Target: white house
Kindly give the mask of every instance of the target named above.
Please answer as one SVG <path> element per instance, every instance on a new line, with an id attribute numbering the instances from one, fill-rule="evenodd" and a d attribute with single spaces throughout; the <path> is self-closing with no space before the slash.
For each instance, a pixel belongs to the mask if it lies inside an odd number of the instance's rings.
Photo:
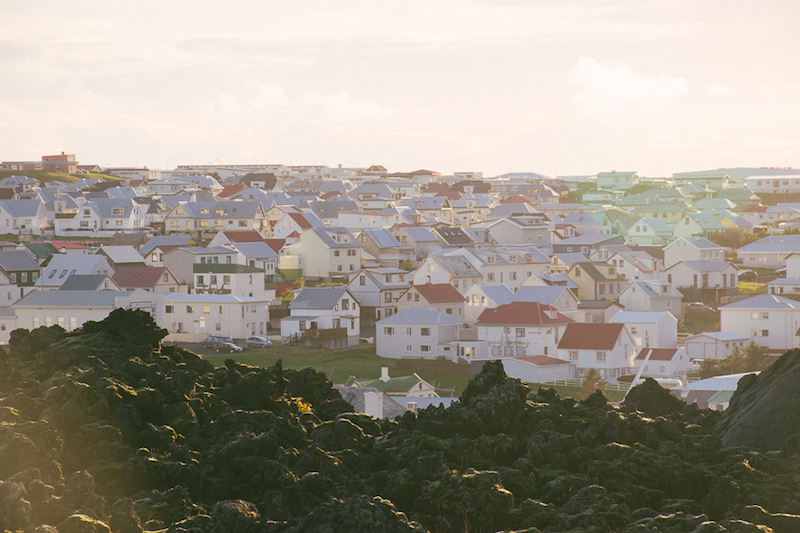
<path id="1" fill-rule="evenodd" d="M 458 355 L 451 343 L 456 340 L 458 329 L 466 325 L 464 320 L 438 310 L 428 307 L 414 307 L 399 312 L 376 322 L 376 351 L 379 356 L 390 358 L 415 358 L 434 359 L 441 357 L 451 360 L 457 359 Z"/>
<path id="2" fill-rule="evenodd" d="M 800 253 L 800 235 L 771 235 L 758 240 L 741 247 L 737 251 L 737 257 L 741 259 L 744 267 L 751 268 L 776 269 L 786 266 L 786 258 L 793 253 Z"/>
<path id="3" fill-rule="evenodd" d="M 376 321 L 398 312 L 397 298 L 411 286 L 407 279 L 408 272 L 395 268 L 366 268 L 353 274 L 348 285 L 350 291 L 358 301 L 362 307 L 374 308 Z"/>
<path id="4" fill-rule="evenodd" d="M 689 237 L 680 237 L 664 247 L 664 265 L 668 267 L 679 262 L 694 260 L 725 261 L 725 252 L 729 249 L 713 242 L 704 237 L 699 237 L 691 236 Z"/>
<path id="5" fill-rule="evenodd" d="M 733 289 L 738 288 L 738 275 L 739 269 L 730 262 L 707 260 L 691 261 L 681 261 L 666 268 L 664 273 L 668 282 L 678 288 Z"/>
<path id="6" fill-rule="evenodd" d="M 284 343 L 301 342 L 308 345 L 333 347 L 354 345 L 359 342 L 360 328 L 360 318 L 359 305 L 346 286 L 333 286 L 329 287 L 303 287 L 289 304 L 290 316 L 281 319 L 281 333 Z"/>
<path id="7" fill-rule="evenodd" d="M 505 371 L 508 376 L 519 379 L 527 383 L 536 383 L 541 384 L 570 378 L 573 373 L 572 365 L 568 362 L 553 356 L 539 355 L 530 355 L 526 356 L 505 357 L 499 360 L 502 362 Z"/>
<path id="8" fill-rule="evenodd" d="M 451 284 L 463 294 L 473 285 L 479 283 L 482 279 L 482 273 L 468 259 L 462 256 L 445 256 L 431 253 L 414 273 L 412 277 L 414 285 L 447 283 Z"/>
<path id="9" fill-rule="evenodd" d="M 495 308 L 501 305 L 514 301 L 514 292 L 504 284 L 498 285 L 474 285 L 468 289 L 464 296 L 465 300 L 465 313 L 464 317 L 469 324 L 474 324 L 482 312 L 488 308 Z"/>
<path id="10" fill-rule="evenodd" d="M 564 285 L 541 286 L 537 285 L 526 285 L 517 289 L 512 300 L 517 301 L 536 302 L 556 308 L 558 312 L 574 320 L 578 320 L 578 307 L 580 302 L 573 292 L 568 286 Z"/>
<path id="11" fill-rule="evenodd" d="M 351 234 L 345 228 L 330 228 L 313 227 L 304 231 L 298 243 L 287 246 L 287 254 L 300 256 L 302 260 L 303 275 L 307 277 L 325 279 L 338 276 L 346 276 L 361 269 L 361 248 Z"/>
<path id="12" fill-rule="evenodd" d="M 575 377 L 582 378 L 591 367 L 599 371 L 603 379 L 610 383 L 618 383 L 619 377 L 634 373 L 634 360 L 637 350 L 633 339 L 622 324 L 580 323 L 575 322 L 567 325 L 558 345 L 558 357 L 575 365 Z"/>
<path id="13" fill-rule="evenodd" d="M 761 294 L 720 307 L 721 325 L 721 330 L 736 333 L 743 336 L 747 336 L 757 344 L 767 347 L 770 351 L 779 352 L 795 348 L 800 344 L 797 333 L 800 328 L 800 302 L 770 294 Z"/>
<path id="14" fill-rule="evenodd" d="M 247 296 L 262 299 L 268 299 L 275 294 L 269 294 L 265 286 L 265 273 L 263 269 L 237 264 L 203 263 L 194 263 L 193 268 L 194 279 L 193 284 L 194 291 L 199 294 L 207 293 L 216 294 L 230 294 Z"/>
<path id="15" fill-rule="evenodd" d="M 644 364 L 643 377 L 662 378 L 677 378 L 684 377 L 690 369 L 690 360 L 683 348 L 671 347 L 673 348 L 642 348 L 637 355 L 634 361 L 635 366 L 638 370 Z"/>
<path id="16" fill-rule="evenodd" d="M 619 311 L 611 318 L 610 323 L 620 323 L 624 324 L 638 348 L 677 348 L 677 320 L 669 311 L 654 312 Z"/>
<path id="17" fill-rule="evenodd" d="M 104 274 L 109 276 L 113 276 L 113 271 L 106 257 L 102 255 L 77 255 L 55 254 L 43 271 L 36 284 L 37 288 L 46 290 L 51 289 L 58 289 L 66 280 L 70 276 L 74 274 Z"/>
<path id="18" fill-rule="evenodd" d="M 749 335 L 743 335 L 728 331 L 720 331 L 716 332 L 708 332 L 700 333 L 684 339 L 683 346 L 690 360 L 699 359 L 724 359 L 728 357 L 734 348 L 744 349 L 751 339 Z"/>
<path id="19" fill-rule="evenodd" d="M 535 302 L 512 302 L 493 309 L 487 309 L 481 314 L 476 323 L 479 340 L 487 342 L 487 355 L 494 357 L 502 357 L 532 355 L 555 355 L 558 343 L 567 325 L 574 321 L 561 314 L 553 307 Z"/>
<path id="20" fill-rule="evenodd" d="M 163 298 L 163 319 L 158 324 L 169 331 L 168 341 L 177 342 L 200 342 L 210 335 L 228 336 L 234 339 L 244 339 L 249 336 L 266 334 L 269 318 L 268 299 L 230 294 L 198 294 L 164 293 Z"/>
<path id="21" fill-rule="evenodd" d="M 619 302 L 628 311 L 640 311 L 659 312 L 668 311 L 679 320 L 682 319 L 681 306 L 682 294 L 671 284 L 665 280 L 634 280 L 623 289 L 619 296 Z"/>

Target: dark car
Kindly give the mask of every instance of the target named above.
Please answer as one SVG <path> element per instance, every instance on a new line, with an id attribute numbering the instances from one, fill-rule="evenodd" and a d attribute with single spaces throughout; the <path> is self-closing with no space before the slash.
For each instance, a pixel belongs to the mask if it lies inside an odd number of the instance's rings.
<path id="1" fill-rule="evenodd" d="M 203 341 L 202 346 L 205 348 L 212 348 L 216 349 L 220 347 L 226 343 L 232 343 L 231 337 L 225 336 L 212 336 L 214 335 L 208 337 Z"/>
<path id="2" fill-rule="evenodd" d="M 742 270 L 739 272 L 738 279 L 741 281 L 754 281 L 758 279 L 758 274 L 752 270 Z"/>

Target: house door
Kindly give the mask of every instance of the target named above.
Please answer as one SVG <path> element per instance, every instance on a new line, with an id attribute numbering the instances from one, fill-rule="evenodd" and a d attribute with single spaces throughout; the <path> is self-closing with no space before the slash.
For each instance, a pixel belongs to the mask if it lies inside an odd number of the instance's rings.
<path id="1" fill-rule="evenodd" d="M 310 321 L 310 329 L 314 330 L 317 329 L 317 323 L 316 321 L 312 321 L 311 323 Z"/>

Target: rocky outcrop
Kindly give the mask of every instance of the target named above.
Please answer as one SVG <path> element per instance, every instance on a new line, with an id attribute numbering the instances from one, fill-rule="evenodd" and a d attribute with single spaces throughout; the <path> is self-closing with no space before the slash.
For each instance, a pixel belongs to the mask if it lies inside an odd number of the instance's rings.
<path id="1" fill-rule="evenodd" d="M 780 450 L 791 436 L 800 434 L 800 367 L 800 350 L 792 350 L 787 352 L 768 368 L 758 375 L 745 376 L 739 381 L 737 389 L 721 419 L 714 431 L 726 446 L 743 446 L 763 452 Z"/>

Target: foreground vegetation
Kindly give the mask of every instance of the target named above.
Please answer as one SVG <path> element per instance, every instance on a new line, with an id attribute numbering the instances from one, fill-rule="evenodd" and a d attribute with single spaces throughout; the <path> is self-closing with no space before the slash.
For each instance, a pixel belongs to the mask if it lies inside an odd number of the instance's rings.
<path id="1" fill-rule="evenodd" d="M 103 321 L 69 334 L 57 326 L 12 332 L 10 356 L 0 359 L 0 531 L 148 531 L 213 533 L 388 532 L 611 532 L 800 531 L 799 438 L 792 433 L 800 429 L 791 379 L 780 389 L 780 377 L 800 373 L 800 353 L 785 354 L 772 377 L 787 408 L 773 402 L 764 413 L 752 410 L 745 396 L 732 399 L 732 417 L 686 405 L 650 380 L 632 390 L 620 409 L 611 408 L 600 390 L 581 401 L 560 397 L 552 388 L 535 391 L 504 374 L 500 363 L 487 363 L 452 407 L 409 412 L 392 422 L 354 413 L 323 373 L 307 369 L 261 368 L 227 360 L 220 368 L 186 349 L 159 345 L 165 334 L 145 312 L 116 310 Z M 738 409 L 775 428 L 750 447 L 725 432 L 756 423 L 736 424 Z M 775 365 L 743 387 L 753 399 L 767 396 L 758 383 Z M 783 417 L 776 426 L 765 412 Z"/>

